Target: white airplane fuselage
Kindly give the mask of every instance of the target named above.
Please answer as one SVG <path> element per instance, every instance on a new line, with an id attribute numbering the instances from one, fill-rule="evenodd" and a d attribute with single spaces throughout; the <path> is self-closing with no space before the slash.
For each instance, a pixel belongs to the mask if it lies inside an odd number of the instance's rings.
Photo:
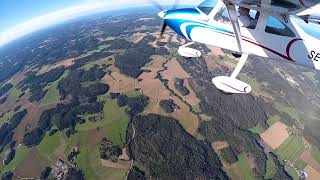
<path id="1" fill-rule="evenodd" d="M 282 25 L 278 22 L 278 26 L 283 26 L 292 30 L 286 35 L 282 35 L 266 32 L 268 20 L 271 15 L 267 13 L 261 13 L 257 22 L 255 29 L 240 27 L 242 38 L 242 51 L 247 54 L 251 54 L 276 60 L 282 60 L 295 63 L 301 65 L 311 68 L 320 70 L 320 42 L 317 38 L 305 33 L 297 23 L 290 18 L 287 18 L 287 23 L 285 18 L 276 14 L 272 14 L 273 17 L 280 21 Z M 207 15 L 197 8 L 186 8 L 184 9 L 179 9 L 166 11 L 163 18 L 170 28 L 182 36 L 191 41 L 215 46 L 237 52 L 239 52 L 239 50 L 233 29 L 231 23 L 222 22 L 209 17 L 215 17 L 211 13 L 216 13 L 220 10 L 213 9 L 210 14 Z"/>

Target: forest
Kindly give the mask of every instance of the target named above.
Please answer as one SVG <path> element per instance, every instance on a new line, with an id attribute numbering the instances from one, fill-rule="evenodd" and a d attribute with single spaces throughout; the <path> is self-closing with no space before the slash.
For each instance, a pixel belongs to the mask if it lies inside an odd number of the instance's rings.
<path id="1" fill-rule="evenodd" d="M 64 67 L 58 67 L 60 68 L 56 68 L 48 72 L 41 74 L 37 75 L 36 72 L 33 72 L 29 74 L 28 75 L 24 80 L 19 83 L 20 88 L 23 89 L 29 88 L 30 90 L 30 94 L 29 101 L 31 102 L 36 101 L 40 101 L 46 94 L 47 92 L 48 91 L 43 89 L 50 83 L 57 80 L 63 74 L 65 70 Z"/>
<path id="2" fill-rule="evenodd" d="M 107 73 L 102 69 L 104 68 L 100 68 L 97 66 L 93 66 L 88 70 L 78 69 L 71 71 L 69 75 L 65 78 L 60 81 L 58 85 L 59 92 L 60 96 L 60 99 L 63 100 L 69 95 L 77 99 L 87 97 L 91 97 L 100 95 L 105 94 L 109 89 L 109 85 L 94 81 L 99 80 Z M 83 85 L 84 82 L 88 84 L 88 81 L 93 83 L 90 83 L 86 86 Z"/>
<path id="3" fill-rule="evenodd" d="M 122 152 L 121 148 L 117 145 L 115 145 L 110 141 L 106 138 L 103 138 L 100 144 L 99 150 L 100 152 L 100 158 L 108 160 L 109 159 L 115 162 L 119 159 L 118 158 L 122 153 Z"/>
<path id="4" fill-rule="evenodd" d="M 0 98 L 0 104 L 4 104 L 6 102 L 7 98 L 7 96 L 2 97 L 4 98 Z"/>
<path id="5" fill-rule="evenodd" d="M 124 40 L 114 41 L 110 44 L 110 49 L 124 49 L 122 48 L 128 49 L 123 53 L 125 54 L 117 55 L 116 58 L 115 66 L 120 69 L 120 72 L 131 77 L 136 78 L 143 72 L 140 68 L 144 66 L 147 62 L 151 61 L 151 56 L 154 55 L 168 55 L 167 49 L 163 48 L 164 47 L 159 48 L 155 48 L 148 44 L 149 43 L 155 41 L 156 39 L 155 37 L 151 35 L 147 35 L 141 40 L 137 43 L 131 43 L 127 41 Z"/>
<path id="6" fill-rule="evenodd" d="M 95 52 L 87 56 L 83 57 L 80 58 L 75 61 L 75 63 L 67 68 L 68 69 L 73 70 L 71 71 L 75 70 L 80 67 L 90 62 L 98 61 L 99 60 L 109 56 L 113 54 L 107 51 L 101 51 L 99 52 Z"/>
<path id="7" fill-rule="evenodd" d="M 149 101 L 149 97 L 142 95 L 143 94 L 133 97 L 128 97 L 127 95 L 118 93 L 112 93 L 111 91 L 110 96 L 111 99 L 116 99 L 119 107 L 122 107 L 127 105 L 129 107 L 126 109 L 126 113 L 132 118 L 139 114 L 143 112 L 144 109 L 147 105 Z"/>
<path id="8" fill-rule="evenodd" d="M 19 112 L 17 112 L 10 118 L 9 122 L 4 123 L 0 128 L 0 152 L 4 150 L 2 149 L 7 145 L 12 142 L 12 139 L 14 132 L 13 132 L 15 128 L 19 125 L 22 120 L 27 114 L 28 113 L 26 109 L 23 110 Z"/>
<path id="9" fill-rule="evenodd" d="M 128 180 L 147 180 L 146 176 L 145 178 L 145 173 L 142 171 L 137 168 L 139 167 L 133 166 L 128 175 Z"/>
<path id="10" fill-rule="evenodd" d="M 87 103 L 80 104 L 80 101 L 75 100 L 70 103 L 66 104 L 59 104 L 54 108 L 47 110 L 42 113 L 38 122 L 38 126 L 34 129 L 28 132 L 24 136 L 23 143 L 29 147 L 39 144 L 43 138 L 46 132 L 50 130 L 53 125 L 54 125 L 61 131 L 65 129 L 69 129 L 66 131 L 66 135 L 69 136 L 75 132 L 74 130 L 77 123 L 84 123 L 85 121 L 78 116 L 80 115 L 87 114 L 91 114 L 101 112 L 103 109 L 103 105 L 101 102 Z"/>
<path id="11" fill-rule="evenodd" d="M 184 86 L 184 81 L 183 79 L 175 78 L 174 83 L 176 89 L 184 96 L 188 95 L 190 92 L 186 86 Z"/>
<path id="12" fill-rule="evenodd" d="M 0 97 L 9 91 L 13 86 L 11 83 L 8 83 L 6 84 L 2 87 L 0 89 Z"/>
<path id="13" fill-rule="evenodd" d="M 175 110 L 180 109 L 179 106 L 176 105 L 172 99 L 167 99 L 169 100 L 161 100 L 159 103 L 160 107 L 167 113 L 173 113 Z"/>
<path id="14" fill-rule="evenodd" d="M 151 176 L 154 179 L 228 179 L 225 173 L 222 169 L 222 165 L 217 155 L 208 144 L 207 145 L 203 142 L 196 139 L 185 131 L 183 127 L 179 124 L 177 120 L 172 118 L 153 114 L 147 115 L 139 115 L 133 118 L 132 122 L 134 125 L 136 133 L 133 140 L 129 139 L 129 144 L 133 158 L 142 168 L 147 170 L 147 174 Z M 133 131 L 128 128 L 128 137 L 132 136 Z M 142 176 L 143 173 L 133 172 L 138 176 Z"/>
<path id="15" fill-rule="evenodd" d="M 184 69 L 195 78 L 189 83 L 192 88 L 196 90 L 196 95 L 201 101 L 200 106 L 202 111 L 206 114 L 214 118 L 210 121 L 202 121 L 199 126 L 199 131 L 205 138 L 208 142 L 225 141 L 229 143 L 229 149 L 227 149 L 222 152 L 222 156 L 226 161 L 231 162 L 238 161 L 238 155 L 241 153 L 246 153 L 253 157 L 256 166 L 253 170 L 253 175 L 257 178 L 263 178 L 266 172 L 266 167 L 267 157 L 263 149 L 259 143 L 260 137 L 246 129 L 254 127 L 258 124 L 263 128 L 268 128 L 269 126 L 266 122 L 269 114 L 277 114 L 282 117 L 282 114 L 275 109 L 269 104 L 259 97 L 255 97 L 252 95 L 242 95 L 232 96 L 224 94 L 212 85 L 211 80 L 212 73 L 214 77 L 221 73 L 225 74 L 228 72 L 221 72 L 221 68 L 212 72 L 208 72 L 206 64 L 202 58 L 198 58 L 198 61 L 192 61 L 192 62 L 182 59 L 178 59 Z M 278 171 L 276 176 L 286 176 L 283 171 Z M 279 163 L 278 169 L 284 168 Z"/>
<path id="16" fill-rule="evenodd" d="M 0 84 L 11 77 L 26 66 L 33 67 L 40 67 L 44 65 L 54 64 L 62 60 L 74 57 L 77 57 L 89 51 L 96 50 L 97 46 L 101 45 L 105 42 L 101 42 L 96 38 L 94 37 L 97 31 L 102 30 L 98 38 L 102 38 L 115 37 L 126 34 L 132 34 L 135 28 L 139 28 L 143 25 L 147 25 L 151 27 L 156 27 L 159 25 L 157 19 L 145 22 L 143 21 L 134 21 L 139 17 L 149 16 L 147 15 L 136 14 L 128 16 L 120 21 L 109 22 L 108 20 L 104 21 L 100 21 L 94 17 L 90 17 L 84 18 L 80 21 L 69 22 L 68 25 L 63 24 L 57 25 L 53 28 L 41 30 L 35 34 L 28 35 L 5 46 L 0 49 L 0 61 L 3 62 L 0 66 Z M 107 56 L 109 55 L 106 53 L 100 53 L 92 55 L 92 58 Z M 79 63 L 72 67 L 73 68 L 79 67 Z M 80 61 L 88 61 L 84 59 Z M 17 49 L 19 49 L 18 54 Z"/>

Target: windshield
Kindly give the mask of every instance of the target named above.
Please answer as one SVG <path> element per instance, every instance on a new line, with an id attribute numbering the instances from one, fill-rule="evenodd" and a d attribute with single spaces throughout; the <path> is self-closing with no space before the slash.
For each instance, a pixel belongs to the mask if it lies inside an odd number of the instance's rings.
<path id="1" fill-rule="evenodd" d="M 303 31 L 311 36 L 315 37 L 319 39 L 320 39 L 320 25 L 311 23 L 306 24 L 303 20 L 296 18 L 292 18 L 294 22 L 296 22 Z"/>
<path id="2" fill-rule="evenodd" d="M 205 1 L 201 3 L 198 7 L 198 9 L 200 9 L 203 13 L 207 15 L 212 11 L 213 7 L 217 4 L 217 0 L 205 0 Z"/>

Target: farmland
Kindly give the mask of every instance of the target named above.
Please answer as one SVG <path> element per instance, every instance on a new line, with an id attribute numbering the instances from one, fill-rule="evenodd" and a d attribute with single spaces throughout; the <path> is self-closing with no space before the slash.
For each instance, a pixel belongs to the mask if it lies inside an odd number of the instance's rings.
<path id="1" fill-rule="evenodd" d="M 275 165 L 270 156 L 271 155 L 266 156 L 268 157 L 266 168 L 266 173 L 264 178 L 267 179 L 271 179 L 276 172 L 276 170 Z"/>
<path id="2" fill-rule="evenodd" d="M 3 166 L 1 162 L 1 164 L 0 169 L 1 167 L 1 174 L 5 173 L 5 172 L 14 170 L 18 165 L 20 162 L 24 160 L 27 155 L 30 151 L 30 149 L 26 147 L 20 147 L 16 149 L 16 154 L 14 159 L 7 165 Z"/>
<path id="3" fill-rule="evenodd" d="M 278 148 L 289 136 L 288 132 L 287 131 L 287 126 L 284 124 L 280 122 L 276 122 L 267 130 L 261 134 L 261 138 L 271 147 L 274 149 Z"/>
<path id="4" fill-rule="evenodd" d="M 280 157 L 281 160 L 290 160 L 294 162 L 300 155 L 304 150 L 304 144 L 301 136 L 296 135 L 292 135 L 287 139 L 275 150 L 276 154 Z"/>
<path id="5" fill-rule="evenodd" d="M 60 97 L 58 89 L 58 84 L 60 81 L 62 79 L 67 76 L 68 76 L 68 73 L 67 72 L 63 72 L 65 73 L 57 80 L 53 82 L 45 88 L 47 91 L 48 89 L 48 91 L 42 101 L 43 104 L 47 104 L 56 103 L 60 101 Z"/>
<path id="6" fill-rule="evenodd" d="M 254 177 L 252 175 L 251 169 L 248 163 L 248 160 L 246 156 L 248 156 L 244 153 L 243 153 L 241 154 L 240 154 L 238 158 L 239 158 L 239 161 L 237 163 L 238 168 L 239 168 L 242 178 L 246 180 L 254 180 Z"/>

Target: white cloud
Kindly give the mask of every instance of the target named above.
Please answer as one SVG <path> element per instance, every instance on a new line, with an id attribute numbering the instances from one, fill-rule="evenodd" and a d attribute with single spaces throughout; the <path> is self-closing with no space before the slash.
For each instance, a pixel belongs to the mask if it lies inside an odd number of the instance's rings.
<path id="1" fill-rule="evenodd" d="M 141 6 L 149 5 L 151 4 L 149 0 L 86 0 L 83 4 L 67 8 L 53 12 L 37 17 L 31 19 L 23 23 L 14 26 L 9 28 L 4 31 L 0 32 L 0 46 L 4 45 L 11 41 L 19 38 L 35 31 L 49 26 L 55 24 L 74 18 L 84 15 L 97 12 L 128 7 Z M 164 5 L 169 5 L 175 2 L 172 0 L 160 0 L 156 1 Z M 202 0 L 184 0 L 183 3 L 185 4 L 189 3 L 195 4 Z"/>

